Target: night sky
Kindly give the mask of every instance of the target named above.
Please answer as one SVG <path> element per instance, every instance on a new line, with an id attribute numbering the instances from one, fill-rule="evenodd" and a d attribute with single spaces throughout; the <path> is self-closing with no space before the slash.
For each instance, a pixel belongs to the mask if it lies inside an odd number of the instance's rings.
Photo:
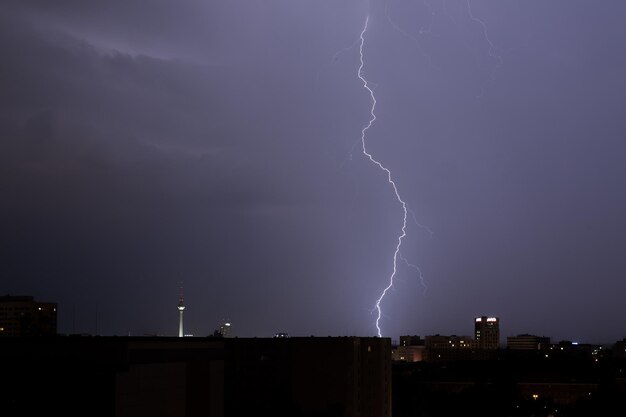
<path id="1" fill-rule="evenodd" d="M 500 316 L 502 338 L 523 332 L 582 342 L 611 343 L 626 336 L 626 5 L 626 1 L 537 0 L 388 0 L 300 0 L 93 0 L 3 0 L 0 9 L 0 292 L 59 302 L 59 332 L 113 335 L 177 334 L 179 284 L 184 282 L 186 332 L 205 337 L 227 318 L 238 336 L 270 336 L 279 331 L 301 336 L 376 335 L 374 306 L 391 273 L 393 253 L 402 224 L 402 209 L 383 173 L 360 153 L 360 135 L 369 118 L 370 98 L 357 76 L 360 32 L 369 13 L 364 49 L 364 76 L 375 86 L 377 120 L 367 134 L 368 150 L 392 172 L 400 193 L 416 216 L 409 220 L 401 255 L 423 272 L 423 285 L 416 270 L 399 261 L 395 285 L 383 301 L 382 334 L 397 339 L 400 334 L 473 334 L 473 316 Z"/>

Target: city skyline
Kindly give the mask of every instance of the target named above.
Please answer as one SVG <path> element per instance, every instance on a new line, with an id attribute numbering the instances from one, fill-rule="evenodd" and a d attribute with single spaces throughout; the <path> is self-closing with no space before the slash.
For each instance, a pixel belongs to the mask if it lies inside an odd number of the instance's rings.
<path id="1" fill-rule="evenodd" d="M 522 348 L 526 349 L 533 344 L 537 346 L 554 344 L 593 345 L 610 347 L 618 343 L 623 343 L 626 337 L 620 340 L 601 343 L 595 343 L 585 340 L 554 340 L 548 335 L 539 335 L 528 333 L 507 334 L 500 331 L 500 318 L 492 316 L 473 317 L 474 331 L 472 337 L 467 333 L 453 334 L 444 332 L 422 335 L 411 334 L 386 336 L 391 340 L 392 346 L 408 346 L 407 341 L 411 340 L 410 345 L 416 340 L 418 345 L 424 346 L 424 335 L 427 345 L 430 339 L 446 345 L 452 340 L 460 341 L 459 348 L 468 348 L 482 350 L 508 349 L 512 339 L 515 349 Z M 92 333 L 86 332 L 57 333 L 57 303 L 35 301 L 32 296 L 22 295 L 0 295 L 0 336 L 15 337 L 48 337 L 56 335 L 63 336 L 103 336 L 98 332 L 97 323 L 98 317 L 95 318 L 95 329 Z M 222 338 L 240 337 L 233 330 L 233 324 L 227 319 L 220 320 L 220 326 L 211 333 L 199 332 L 192 333 L 183 331 L 182 311 L 185 309 L 181 286 L 181 293 L 177 307 L 180 314 L 177 337 Z M 290 336 L 289 332 L 279 331 L 272 335 L 260 334 L 246 337 L 263 338 L 316 337 L 329 337 L 332 335 L 304 335 L 294 334 Z M 141 335 L 129 333 L 125 335 L 112 335 L 116 336 L 174 337 L 169 333 L 145 333 Z M 343 334 L 334 337 L 362 337 L 364 336 Z M 31 315 L 36 314 L 42 317 L 35 321 Z"/>
<path id="2" fill-rule="evenodd" d="M 76 1 L 9 0 L 0 5 L 0 219 L 0 294 L 30 295 L 57 303 L 60 333 L 171 334 L 182 331 L 182 311 L 176 311 L 180 282 L 184 280 L 184 332 L 210 336 L 227 316 L 239 336 L 376 335 L 376 304 L 394 269 L 394 248 L 398 256 L 394 284 L 381 301 L 381 336 L 412 334 L 472 334 L 467 317 L 500 317 L 502 336 L 528 333 L 591 343 L 611 343 L 626 336 L 619 318 L 626 316 L 626 219 L 626 120 L 621 116 L 626 104 L 626 4 L 615 2 L 599 6 L 583 1 L 532 2 L 480 0 L 387 0 L 227 2 Z M 396 196 L 385 175 L 359 149 L 367 121 L 367 150 L 393 174 Z M 396 249 L 406 214 L 406 237 Z M 371 121 L 374 94 L 377 120 Z"/>

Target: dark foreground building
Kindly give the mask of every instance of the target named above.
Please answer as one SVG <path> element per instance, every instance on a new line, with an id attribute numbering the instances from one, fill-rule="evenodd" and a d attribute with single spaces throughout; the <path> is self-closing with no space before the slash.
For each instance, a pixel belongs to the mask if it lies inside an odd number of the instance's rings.
<path id="1" fill-rule="evenodd" d="M 391 348 L 389 339 L 348 337 L 332 338 L 254 338 L 250 339 L 86 337 L 60 336 L 49 338 L 5 338 L 0 341 L 0 364 L 2 371 L 0 382 L 0 415 L 15 416 L 48 415 L 85 416 L 334 416 L 391 417 Z"/>

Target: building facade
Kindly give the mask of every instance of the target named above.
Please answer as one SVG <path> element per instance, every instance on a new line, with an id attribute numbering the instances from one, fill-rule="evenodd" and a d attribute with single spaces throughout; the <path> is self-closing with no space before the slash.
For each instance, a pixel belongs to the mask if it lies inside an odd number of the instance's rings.
<path id="1" fill-rule="evenodd" d="M 511 350 L 538 350 L 543 349 L 549 347 L 550 343 L 550 338 L 526 334 L 520 335 L 507 337 L 507 348 Z"/>
<path id="2" fill-rule="evenodd" d="M 478 349 L 498 349 L 500 344 L 499 318 L 483 316 L 475 318 L 475 347 Z"/>
<path id="3" fill-rule="evenodd" d="M 220 333 L 221 337 L 226 338 L 232 337 L 232 324 L 229 322 L 223 322 L 220 326 L 219 331 L 219 335 Z"/>
<path id="4" fill-rule="evenodd" d="M 461 360 L 480 359 L 476 356 L 474 347 L 475 343 L 473 339 L 469 336 L 445 335 L 429 335 L 425 337 L 425 358 L 429 361 L 446 361 Z"/>
<path id="5" fill-rule="evenodd" d="M 226 349 L 225 384 L 226 389 L 225 408 L 230 415 L 308 416 L 391 417 L 391 342 L 389 338 L 364 337 L 290 337 L 286 338 L 233 338 L 224 340 Z"/>
<path id="6" fill-rule="evenodd" d="M 289 417 L 335 416 L 352 417 L 391 417 L 391 344 L 388 338 L 363 337 L 214 338 L 71 336 L 61 336 L 52 338 L 0 338 L 0 370 L 0 400 L 2 415 L 120 416 L 224 417 L 255 416 Z"/>
<path id="7" fill-rule="evenodd" d="M 57 303 L 39 302 L 35 301 L 32 296 L 16 296 L 6 295 L 0 297 L 0 336 L 26 337 L 39 336 L 52 336 L 57 334 Z"/>
<path id="8" fill-rule="evenodd" d="M 403 336 L 400 336 L 400 341 L 398 346 L 392 350 L 392 360 L 398 362 L 419 362 L 425 360 L 426 356 L 425 349 L 425 340 L 419 336 L 413 335 L 407 335 Z"/>

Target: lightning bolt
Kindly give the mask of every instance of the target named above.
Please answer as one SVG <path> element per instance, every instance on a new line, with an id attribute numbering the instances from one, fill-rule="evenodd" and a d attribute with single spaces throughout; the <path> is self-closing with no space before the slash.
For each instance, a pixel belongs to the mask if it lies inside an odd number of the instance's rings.
<path id="1" fill-rule="evenodd" d="M 492 58 L 497 60 L 499 62 L 494 67 L 491 72 L 490 77 L 492 83 L 495 79 L 495 75 L 498 70 L 503 64 L 503 59 L 501 55 L 497 53 L 497 49 L 494 44 L 490 38 L 488 29 L 486 23 L 482 20 L 474 16 L 470 0 L 467 0 L 467 4 L 468 14 L 471 20 L 479 24 L 482 28 L 484 37 L 487 42 L 489 46 L 488 55 Z M 483 95 L 482 91 L 479 98 Z M 482 89 L 484 90 L 484 85 Z"/>
<path id="2" fill-rule="evenodd" d="M 467 0 L 468 13 L 471 20 L 479 24 L 482 28 L 485 39 L 489 45 L 489 52 L 488 52 L 491 57 L 496 58 L 501 62 L 502 58 L 501 56 L 494 54 L 494 52 L 496 49 L 494 44 L 491 40 L 488 33 L 488 29 L 486 23 L 482 20 L 474 16 L 473 11 L 470 0 Z"/>
<path id="3" fill-rule="evenodd" d="M 420 282 L 424 290 L 424 294 L 426 292 L 428 288 L 425 282 L 423 274 L 421 269 L 416 265 L 409 262 L 402 254 L 403 253 L 399 253 L 398 255 L 401 260 L 407 265 L 407 267 L 411 268 L 415 270 L 420 280 Z"/>
<path id="4" fill-rule="evenodd" d="M 417 273 L 425 292 L 427 289 L 421 269 L 404 258 L 401 252 L 402 243 L 407 234 L 407 219 L 409 212 L 418 227 L 426 230 L 432 237 L 433 233 L 428 227 L 419 223 L 413 211 L 408 208 L 407 204 L 401 197 L 391 171 L 379 161 L 367 150 L 366 139 L 368 131 L 377 119 L 376 112 L 377 100 L 372 87 L 373 83 L 366 78 L 363 71 L 365 64 L 364 54 L 365 36 L 368 30 L 370 15 L 368 14 L 356 43 L 336 53 L 333 57 L 333 63 L 344 52 L 359 44 L 359 64 L 357 72 L 357 76 L 370 97 L 370 118 L 361 131 L 360 137 L 362 152 L 370 161 L 386 174 L 387 181 L 391 186 L 398 202 L 402 208 L 402 227 L 398 236 L 393 256 L 393 269 L 388 279 L 388 283 L 376 301 L 373 311 L 377 312 L 375 324 L 378 336 L 382 337 L 380 321 L 383 316 L 381 305 L 386 295 L 394 286 L 394 280 L 398 272 L 398 259 L 410 268 L 414 269 Z M 474 15 L 470 0 L 466 0 L 468 14 L 470 19 L 481 26 L 484 37 L 489 46 L 488 53 L 489 57 L 497 60 L 497 64 L 493 67 L 490 78 L 493 82 L 496 73 L 503 63 L 503 59 L 489 35 L 489 31 L 485 22 Z M 391 17 L 389 7 L 391 0 L 387 0 L 384 11 L 388 22 L 397 31 L 414 42 L 422 54 L 428 59 L 429 65 L 432 65 L 431 57 L 423 50 L 419 41 L 396 24 Z M 420 28 L 420 35 L 427 34 L 431 32 L 433 22 L 432 17 L 429 26 L 426 30 Z M 444 14 L 448 15 L 453 22 L 455 20 L 447 13 L 447 1 L 443 0 L 443 6 Z M 424 1 L 425 6 L 430 10 L 429 5 Z"/>
<path id="5" fill-rule="evenodd" d="M 401 204 L 403 213 L 403 220 L 401 232 L 397 239 L 397 243 L 393 257 L 393 270 L 389 278 L 388 284 L 384 289 L 375 304 L 375 310 L 377 311 L 376 326 L 378 337 L 382 336 L 380 325 L 380 321 L 382 314 L 381 303 L 387 293 L 393 286 L 395 277 L 397 273 L 397 266 L 401 247 L 403 240 L 406 236 L 407 219 L 408 211 L 407 204 L 401 197 L 398 191 L 396 184 L 393 179 L 391 171 L 369 153 L 366 147 L 366 134 L 376 120 L 375 108 L 377 103 L 376 98 L 370 84 L 363 74 L 364 62 L 364 55 L 363 51 L 365 40 L 365 33 L 367 32 L 369 21 L 369 14 L 366 18 L 363 28 L 360 34 L 359 52 L 360 60 L 360 64 L 357 71 L 357 76 L 363 84 L 363 87 L 368 91 L 371 101 L 370 114 L 370 118 L 368 122 L 361 132 L 361 138 L 362 152 L 373 164 L 386 173 L 388 182 L 392 187 L 396 197 L 397 201 Z"/>
<path id="6" fill-rule="evenodd" d="M 418 221 L 414 211 L 409 208 L 407 208 L 412 217 L 414 222 L 417 227 L 424 230 L 428 232 L 431 238 L 433 237 L 434 233 L 429 227 L 423 224 L 422 224 Z"/>
<path id="7" fill-rule="evenodd" d="M 416 38 L 401 28 L 391 17 L 389 7 L 390 9 L 391 0 L 388 0 L 385 4 L 384 12 L 387 19 L 389 23 L 398 33 L 414 42 L 417 47 L 418 51 L 427 59 L 429 68 L 432 65 L 432 59 L 431 55 L 426 52 L 422 46 L 420 41 Z M 419 35 L 430 34 L 432 30 L 433 22 L 432 17 L 434 14 L 428 5 L 424 0 L 423 3 L 428 10 L 431 17 L 428 28 L 424 29 L 424 28 L 420 26 Z"/>

